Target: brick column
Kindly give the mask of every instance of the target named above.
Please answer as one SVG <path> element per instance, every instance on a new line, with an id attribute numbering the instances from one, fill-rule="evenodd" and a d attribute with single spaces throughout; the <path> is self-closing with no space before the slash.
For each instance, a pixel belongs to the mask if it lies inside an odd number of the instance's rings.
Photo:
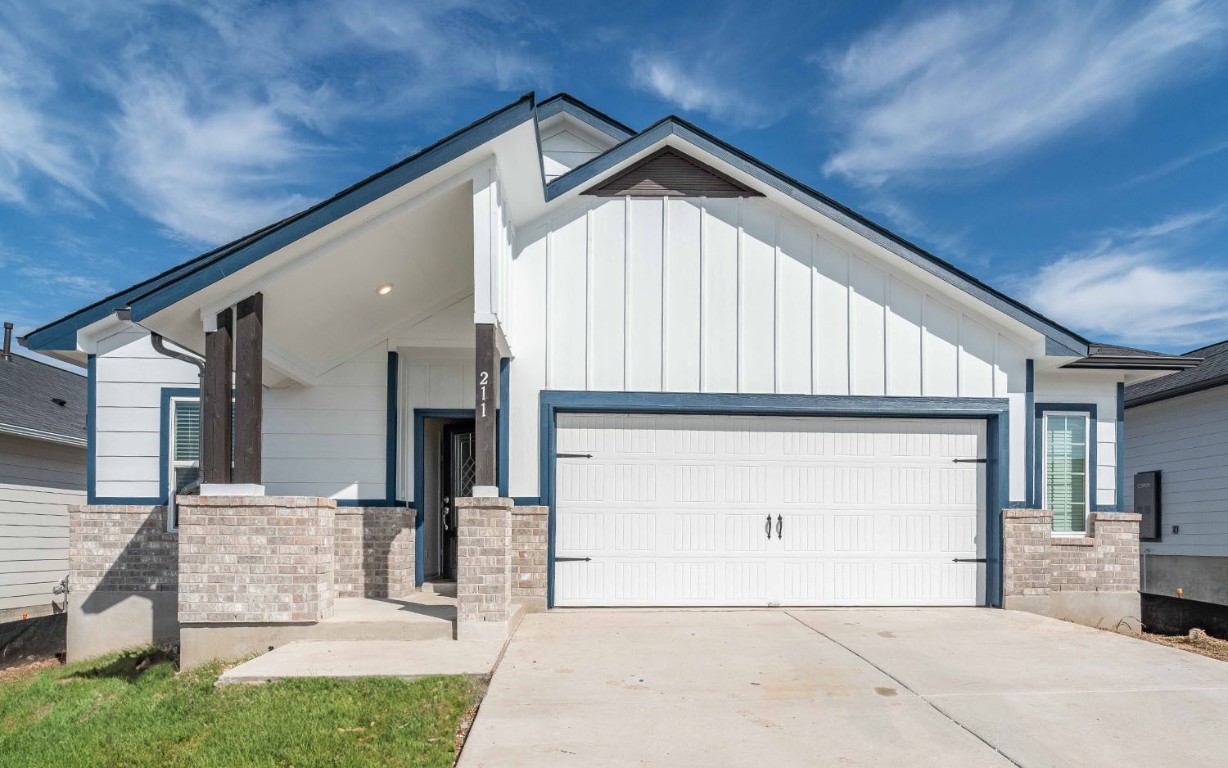
<path id="1" fill-rule="evenodd" d="M 511 616 L 511 511 L 514 503 L 509 497 L 456 498 L 455 503 L 459 514 L 457 594 L 457 639 L 501 639 L 506 637 Z"/>
<path id="2" fill-rule="evenodd" d="M 546 605 L 547 583 L 547 560 L 548 506 L 517 506 L 512 509 L 512 556 L 511 571 L 512 575 L 511 594 L 513 599 L 524 605 L 527 610 L 544 610 Z"/>
<path id="3" fill-rule="evenodd" d="M 332 615 L 333 606 L 335 501 L 327 498 L 264 496 L 179 496 L 179 621 L 183 624 L 250 623 L 254 624 L 315 623 Z"/>
<path id="4" fill-rule="evenodd" d="M 1003 511 L 1004 532 L 1003 596 L 1032 595 L 1046 595 L 1050 592 L 1051 572 L 1049 543 L 1052 535 L 1052 512 L 1047 510 L 1010 508 Z"/>

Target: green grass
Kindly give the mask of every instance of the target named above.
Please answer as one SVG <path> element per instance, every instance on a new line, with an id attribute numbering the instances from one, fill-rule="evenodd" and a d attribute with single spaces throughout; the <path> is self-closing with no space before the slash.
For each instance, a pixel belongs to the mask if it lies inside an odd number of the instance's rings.
<path id="1" fill-rule="evenodd" d="M 132 768 L 168 766 L 234 768 L 241 766 L 349 767 L 354 766 L 452 766 L 455 758 L 454 734 L 463 714 L 482 697 L 482 683 L 467 677 L 436 677 L 413 681 L 383 678 L 355 680 L 295 679 L 259 686 L 213 687 L 220 664 L 176 674 L 171 660 L 157 651 L 143 650 L 43 671 L 0 683 L 0 765 L 14 768 L 81 767 Z M 138 673 L 137 663 L 149 657 L 153 663 Z"/>

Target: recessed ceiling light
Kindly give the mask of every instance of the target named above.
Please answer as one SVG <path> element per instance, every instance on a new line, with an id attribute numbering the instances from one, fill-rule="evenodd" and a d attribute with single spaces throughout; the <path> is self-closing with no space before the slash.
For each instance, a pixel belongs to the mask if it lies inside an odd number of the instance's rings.
<path id="1" fill-rule="evenodd" d="M 381 286 L 376 290 L 377 294 L 382 296 L 390 294 L 394 286 L 391 284 L 386 284 Z"/>

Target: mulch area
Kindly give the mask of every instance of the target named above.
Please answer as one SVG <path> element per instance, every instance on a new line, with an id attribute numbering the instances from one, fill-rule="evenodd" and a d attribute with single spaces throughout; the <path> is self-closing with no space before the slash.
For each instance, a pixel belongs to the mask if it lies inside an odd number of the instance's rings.
<path id="1" fill-rule="evenodd" d="M 60 614 L 0 624 L 0 681 L 62 663 L 66 647 L 66 614 Z"/>
<path id="2" fill-rule="evenodd" d="M 1188 636 L 1171 636 L 1131 630 L 1121 630 L 1120 633 L 1150 642 L 1177 648 L 1222 661 L 1228 661 L 1228 640 L 1220 639 L 1209 635 L 1198 629 L 1193 629 Z"/>

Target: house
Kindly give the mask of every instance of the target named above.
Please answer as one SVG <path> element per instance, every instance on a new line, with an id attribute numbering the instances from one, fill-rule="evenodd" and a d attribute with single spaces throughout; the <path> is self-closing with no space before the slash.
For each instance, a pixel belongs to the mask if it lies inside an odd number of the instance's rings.
<path id="1" fill-rule="evenodd" d="M 1196 627 L 1228 638 L 1228 340 L 1188 352 L 1184 357 L 1203 360 L 1199 367 L 1131 385 L 1126 390 L 1126 451 L 1128 476 L 1124 491 L 1126 508 L 1142 513 L 1141 572 L 1142 621 L 1152 631 L 1183 634 Z"/>
<path id="2" fill-rule="evenodd" d="M 1123 385 L 1197 364 L 1184 358 L 1095 344 L 807 186 L 674 116 L 637 131 L 565 94 L 538 103 L 530 94 L 319 204 L 90 305 L 23 338 L 30 348 L 88 364 L 90 392 L 90 503 L 73 513 L 70 657 L 138 641 L 179 639 L 185 665 L 216 655 L 240 655 L 336 622 L 340 599 L 411 599 L 419 586 L 455 579 L 457 637 L 501 637 L 521 604 L 534 608 L 600 606 L 936 605 L 1004 606 L 1093 621 L 1138 615 L 1137 516 L 1122 511 Z"/>
<path id="3" fill-rule="evenodd" d="M 62 610 L 63 600 L 52 592 L 69 573 L 68 540 L 68 507 L 86 501 L 86 377 L 30 358 L 11 354 L 12 323 L 6 322 L 0 357 L 0 623 L 48 615 Z"/>

